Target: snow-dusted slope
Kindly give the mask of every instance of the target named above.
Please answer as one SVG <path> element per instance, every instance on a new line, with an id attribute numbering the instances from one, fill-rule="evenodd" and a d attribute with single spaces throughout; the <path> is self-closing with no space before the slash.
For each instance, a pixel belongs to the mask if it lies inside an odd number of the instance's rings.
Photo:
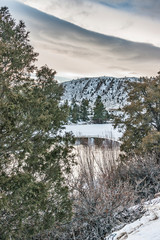
<path id="1" fill-rule="evenodd" d="M 107 77 L 103 76 L 105 77 L 91 78 L 83 78 L 62 83 L 62 86 L 63 84 L 65 90 L 64 94 L 62 98 L 63 101 L 68 100 L 69 104 L 71 103 L 73 98 L 79 103 L 81 103 L 82 99 L 87 98 L 90 102 L 90 104 L 92 107 L 98 95 L 100 95 L 105 106 L 107 110 L 116 109 L 117 109 L 122 106 L 125 102 L 127 94 L 125 90 L 126 82 L 127 81 L 135 81 L 138 79 L 136 78 L 121 78 Z"/>
<path id="2" fill-rule="evenodd" d="M 111 234 L 107 237 L 106 236 L 106 240 L 160 240 L 160 198 L 156 198 L 149 202 L 144 203 L 144 208 L 146 211 L 143 217 L 142 217 L 134 222 L 127 225 L 125 227 L 118 231 Z"/>

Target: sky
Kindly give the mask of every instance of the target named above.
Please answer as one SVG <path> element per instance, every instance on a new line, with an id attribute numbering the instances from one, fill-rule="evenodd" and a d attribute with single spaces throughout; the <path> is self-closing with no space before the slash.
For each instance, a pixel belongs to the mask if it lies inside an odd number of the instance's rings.
<path id="1" fill-rule="evenodd" d="M 27 30 L 29 30 L 31 43 L 39 54 L 37 65 L 41 66 L 45 64 L 57 71 L 57 79 L 62 81 L 82 77 L 101 76 L 128 77 L 133 76 L 137 77 L 142 76 L 155 76 L 160 69 L 160 0 L 69 0 L 0 0 L 0 6 L 8 6 L 13 17 L 17 20 L 23 20 L 26 24 Z"/>

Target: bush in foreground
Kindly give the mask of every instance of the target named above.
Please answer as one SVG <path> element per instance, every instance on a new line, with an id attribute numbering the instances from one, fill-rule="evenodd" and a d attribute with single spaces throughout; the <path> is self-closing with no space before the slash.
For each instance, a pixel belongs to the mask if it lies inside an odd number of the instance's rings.
<path id="1" fill-rule="evenodd" d="M 130 163 L 118 162 L 116 160 L 117 153 L 112 150 L 103 148 L 101 158 L 100 157 L 100 152 L 95 156 L 96 151 L 100 151 L 102 150 L 84 148 L 85 154 L 83 152 L 82 156 L 78 151 L 78 164 L 75 176 L 73 175 L 71 187 L 73 191 L 72 200 L 73 198 L 73 217 L 71 221 L 66 224 L 61 225 L 49 232 L 44 233 L 43 237 L 41 236 L 37 239 L 42 239 L 46 236 L 46 239 L 59 240 L 69 239 L 78 240 L 84 239 L 85 240 L 95 240 L 104 239 L 106 235 L 107 235 L 116 229 L 122 228 L 126 224 L 134 221 L 139 218 L 144 214 L 144 210 L 141 204 L 144 201 L 153 198 L 155 193 L 160 191 L 160 166 L 156 160 L 156 156 L 146 155 L 145 158 L 139 157 L 135 155 L 130 161 Z M 131 207 L 138 203 L 137 207 Z"/>
<path id="2" fill-rule="evenodd" d="M 0 239 L 6 240 L 10 239 L 15 240 L 24 239 L 30 239 L 35 234 L 50 228 L 56 224 L 70 219 L 71 215 L 71 201 L 68 195 L 68 187 L 66 183 L 66 178 L 70 172 L 72 159 L 71 152 L 72 148 L 70 144 L 73 138 L 69 135 L 63 137 L 58 134 L 67 117 L 65 109 L 59 106 L 60 99 L 63 92 L 62 87 L 54 80 L 55 72 L 44 65 L 39 71 L 35 66 L 34 63 L 38 54 L 34 52 L 33 48 L 30 44 L 28 34 L 26 31 L 25 24 L 21 21 L 17 25 L 10 14 L 7 7 L 0 8 Z M 32 77 L 33 73 L 36 74 L 36 78 Z"/>

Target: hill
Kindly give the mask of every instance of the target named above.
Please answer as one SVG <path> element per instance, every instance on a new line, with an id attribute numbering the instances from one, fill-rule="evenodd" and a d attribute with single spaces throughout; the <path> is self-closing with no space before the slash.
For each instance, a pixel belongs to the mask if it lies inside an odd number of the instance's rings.
<path id="1" fill-rule="evenodd" d="M 103 77 L 83 78 L 62 83 L 63 86 L 65 90 L 62 98 L 62 102 L 68 100 L 69 105 L 71 104 L 73 99 L 80 105 L 83 99 L 88 99 L 91 107 L 93 107 L 95 101 L 98 95 L 101 96 L 102 101 L 106 109 L 110 111 L 119 109 L 120 108 L 124 105 L 126 101 L 127 93 L 125 90 L 126 82 L 131 81 L 136 81 L 139 79 L 134 77 L 126 78 L 128 77 L 122 78 L 108 77 L 104 76 Z"/>

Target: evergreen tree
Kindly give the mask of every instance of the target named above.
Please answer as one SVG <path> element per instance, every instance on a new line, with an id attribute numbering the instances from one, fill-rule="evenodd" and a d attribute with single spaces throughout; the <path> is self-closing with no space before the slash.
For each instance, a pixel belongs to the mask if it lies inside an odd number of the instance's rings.
<path id="1" fill-rule="evenodd" d="M 105 122 L 109 119 L 109 115 L 104 106 L 104 105 L 101 100 L 101 96 L 98 96 L 95 102 L 93 110 L 93 118 L 92 118 L 94 123 L 101 124 Z"/>
<path id="2" fill-rule="evenodd" d="M 87 99 L 83 99 L 80 107 L 80 119 L 83 121 L 88 121 L 89 119 L 89 100 Z"/>
<path id="3" fill-rule="evenodd" d="M 67 124 L 68 122 L 68 121 L 72 120 L 70 118 L 71 113 L 71 109 L 69 105 L 68 100 L 66 100 L 63 105 L 63 107 L 65 110 L 66 116 L 67 114 Z"/>
<path id="4" fill-rule="evenodd" d="M 121 139 L 123 143 L 121 146 L 121 150 L 129 154 L 135 152 L 139 154 L 149 152 L 155 152 L 160 160 L 160 154 L 159 156 L 160 150 L 160 75 L 156 76 L 158 77 L 152 78 L 141 78 L 140 81 L 134 82 L 128 82 L 127 86 L 128 96 L 128 104 L 122 108 L 123 115 L 122 113 L 116 120 L 116 125 L 124 129 L 124 133 Z"/>
<path id="5" fill-rule="evenodd" d="M 76 103 L 75 99 L 72 99 L 71 109 L 70 113 L 71 117 L 71 121 L 74 123 L 77 123 L 80 119 L 80 108 L 78 104 Z"/>
<path id="6" fill-rule="evenodd" d="M 25 25 L 21 20 L 18 25 L 12 18 L 7 8 L 4 7 L 0 9 L 0 238 L 5 240 L 12 239 L 30 239 L 33 235 L 46 229 L 50 229 L 56 223 L 63 222 L 70 218 L 71 214 L 71 202 L 68 196 L 68 188 L 65 182 L 67 176 L 70 171 L 72 158 L 70 142 L 72 141 L 71 135 L 59 136 L 58 134 L 67 117 L 66 112 L 64 107 L 59 107 L 59 102 L 64 89 L 54 80 L 55 72 L 46 66 L 43 67 L 39 70 L 35 67 L 34 62 L 38 54 L 34 52 L 33 48 L 30 44 L 28 34 L 25 29 Z M 36 72 L 36 80 L 30 76 Z"/>

